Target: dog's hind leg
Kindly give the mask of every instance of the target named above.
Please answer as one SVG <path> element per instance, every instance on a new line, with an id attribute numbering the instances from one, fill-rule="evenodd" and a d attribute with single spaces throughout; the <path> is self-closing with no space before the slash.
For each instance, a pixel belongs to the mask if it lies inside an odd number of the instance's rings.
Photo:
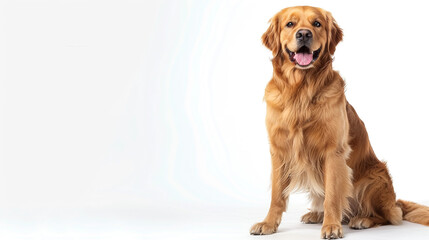
<path id="1" fill-rule="evenodd" d="M 374 227 L 381 225 L 391 224 L 396 225 L 401 223 L 402 219 L 402 210 L 396 203 L 396 195 L 394 191 L 391 179 L 387 169 L 384 163 L 381 162 L 372 166 L 371 171 L 368 171 L 366 176 L 360 179 L 354 184 L 355 200 L 359 202 L 359 208 L 354 217 L 350 219 L 349 227 L 355 229 L 362 229 Z"/>

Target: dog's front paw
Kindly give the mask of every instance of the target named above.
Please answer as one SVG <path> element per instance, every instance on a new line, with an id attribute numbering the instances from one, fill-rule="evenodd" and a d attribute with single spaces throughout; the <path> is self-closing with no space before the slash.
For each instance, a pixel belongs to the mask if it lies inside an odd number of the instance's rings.
<path id="1" fill-rule="evenodd" d="M 253 225 L 250 230 L 250 234 L 255 235 L 266 235 L 274 233 L 277 231 L 278 224 L 271 224 L 267 222 L 261 222 Z"/>
<path id="2" fill-rule="evenodd" d="M 342 226 L 339 224 L 329 224 L 325 225 L 325 223 L 322 227 L 321 234 L 321 238 L 324 239 L 332 239 L 343 238 Z"/>

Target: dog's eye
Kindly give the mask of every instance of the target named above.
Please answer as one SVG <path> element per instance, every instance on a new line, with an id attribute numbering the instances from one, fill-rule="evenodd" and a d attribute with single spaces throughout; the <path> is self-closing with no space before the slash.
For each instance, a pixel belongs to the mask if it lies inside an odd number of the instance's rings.
<path id="1" fill-rule="evenodd" d="M 290 28 L 293 27 L 294 23 L 293 25 L 293 22 L 288 22 L 286 26 Z"/>
<path id="2" fill-rule="evenodd" d="M 313 26 L 317 27 L 321 27 L 321 26 L 320 22 L 316 21 L 313 23 Z"/>

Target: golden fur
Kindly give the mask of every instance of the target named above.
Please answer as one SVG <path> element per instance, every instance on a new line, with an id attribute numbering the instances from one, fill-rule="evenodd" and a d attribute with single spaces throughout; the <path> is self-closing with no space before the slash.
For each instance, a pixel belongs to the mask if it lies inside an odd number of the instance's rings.
<path id="1" fill-rule="evenodd" d="M 397 202 L 391 179 L 385 164 L 378 160 L 372 148 L 364 125 L 351 105 L 347 102 L 344 92 L 345 83 L 337 71 L 332 70 L 332 59 L 336 46 L 342 39 L 342 31 L 329 12 L 319 8 L 304 6 L 283 9 L 270 20 L 270 26 L 262 37 L 263 44 L 273 52 L 273 76 L 265 90 L 265 100 L 267 104 L 266 125 L 269 137 L 272 166 L 272 198 L 269 211 L 264 221 L 253 225 L 250 231 L 253 234 L 270 234 L 276 232 L 283 213 L 287 209 L 288 198 L 291 192 L 298 190 L 307 191 L 312 202 L 310 212 L 301 217 L 304 223 L 323 223 L 321 238 L 338 238 L 343 236 L 341 222 L 347 222 L 351 228 L 360 229 L 386 224 L 399 224 L 403 218 L 413 222 L 429 225 L 429 208 L 413 203 L 399 200 Z M 319 57 L 310 65 L 304 67 L 294 64 L 289 58 L 288 50 L 297 51 L 296 34 L 299 29 L 306 29 L 311 31 L 313 38 L 310 51 L 321 49 Z M 288 22 L 293 22 L 293 27 L 285 27 Z M 317 20 L 322 26 L 313 26 Z"/>

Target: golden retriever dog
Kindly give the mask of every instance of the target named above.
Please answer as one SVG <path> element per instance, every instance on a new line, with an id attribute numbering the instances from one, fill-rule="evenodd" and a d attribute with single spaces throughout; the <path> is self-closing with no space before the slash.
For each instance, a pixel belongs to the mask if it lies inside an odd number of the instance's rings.
<path id="1" fill-rule="evenodd" d="M 386 224 L 400 224 L 402 219 L 429 226 L 429 208 L 412 202 L 397 200 L 386 164 L 377 158 L 371 146 L 364 124 L 351 105 L 347 102 L 344 90 L 345 84 L 339 73 L 332 68 L 333 55 L 337 45 L 342 39 L 343 33 L 330 13 L 322 9 L 308 6 L 300 6 L 283 9 L 270 20 L 270 26 L 262 37 L 263 44 L 272 51 L 273 76 L 266 87 L 264 98 L 267 104 L 266 125 L 269 137 L 272 168 L 272 188 L 271 203 L 267 216 L 263 221 L 252 226 L 249 233 L 257 235 L 271 234 L 277 231 L 283 213 L 287 207 L 289 195 L 296 190 L 308 192 L 311 203 L 310 212 L 301 217 L 303 223 L 322 223 L 321 238 L 343 238 L 342 223 L 348 223 L 349 227 L 355 229 L 363 229 Z"/>

